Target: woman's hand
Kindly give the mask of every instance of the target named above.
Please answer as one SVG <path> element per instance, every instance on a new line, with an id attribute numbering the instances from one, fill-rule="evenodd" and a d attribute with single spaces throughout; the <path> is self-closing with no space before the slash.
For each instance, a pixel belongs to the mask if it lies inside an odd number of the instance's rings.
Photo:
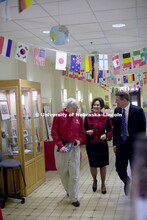
<path id="1" fill-rule="evenodd" d="M 93 134 L 93 130 L 87 130 L 86 133 L 88 135 L 92 135 Z"/>
<path id="2" fill-rule="evenodd" d="M 106 140 L 107 136 L 106 138 L 106 134 L 102 134 L 104 135 L 101 135 L 100 139 L 102 140 Z"/>

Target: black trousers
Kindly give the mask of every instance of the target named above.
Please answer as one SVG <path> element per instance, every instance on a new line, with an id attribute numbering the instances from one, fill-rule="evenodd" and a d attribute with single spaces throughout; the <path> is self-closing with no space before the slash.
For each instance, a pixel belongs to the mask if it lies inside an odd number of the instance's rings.
<path id="1" fill-rule="evenodd" d="M 125 141 L 121 138 L 120 137 L 120 141 L 116 149 L 116 160 L 115 167 L 116 165 L 116 170 L 120 178 L 124 183 L 125 184 L 126 184 L 129 178 L 127 172 L 128 160 L 130 163 L 131 169 L 132 167 L 133 148 L 133 144 L 128 137 L 126 141 Z"/>

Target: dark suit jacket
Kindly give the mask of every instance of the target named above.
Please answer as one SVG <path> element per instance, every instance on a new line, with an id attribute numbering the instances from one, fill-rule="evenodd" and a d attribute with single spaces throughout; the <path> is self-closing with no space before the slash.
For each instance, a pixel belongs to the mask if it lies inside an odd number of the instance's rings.
<path id="1" fill-rule="evenodd" d="M 129 138 L 132 143 L 134 139 L 136 135 L 136 134 L 144 132 L 145 134 L 146 130 L 146 120 L 145 115 L 143 109 L 137 106 L 130 104 L 129 114 L 128 121 L 128 128 Z M 122 116 L 116 116 L 116 114 L 122 114 L 122 108 L 117 107 L 114 111 L 113 132 L 113 146 L 118 146 L 121 137 L 122 123 Z"/>

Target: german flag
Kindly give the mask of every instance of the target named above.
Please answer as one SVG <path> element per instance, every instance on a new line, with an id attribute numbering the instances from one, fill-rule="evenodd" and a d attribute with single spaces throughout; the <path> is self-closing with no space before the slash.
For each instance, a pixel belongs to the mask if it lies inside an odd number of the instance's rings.
<path id="1" fill-rule="evenodd" d="M 19 12 L 21 12 L 32 5 L 31 0 L 18 0 L 19 4 Z"/>
<path id="2" fill-rule="evenodd" d="M 130 53 L 126 53 L 124 54 L 123 55 L 123 68 L 127 68 L 131 67 L 131 58 Z"/>
<path id="3" fill-rule="evenodd" d="M 134 74 L 130 74 L 130 82 L 135 81 L 135 77 Z"/>

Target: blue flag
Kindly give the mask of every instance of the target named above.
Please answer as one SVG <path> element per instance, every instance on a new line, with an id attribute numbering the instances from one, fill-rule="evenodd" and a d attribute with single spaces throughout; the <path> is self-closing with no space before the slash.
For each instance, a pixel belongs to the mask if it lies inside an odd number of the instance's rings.
<path id="1" fill-rule="evenodd" d="M 71 55 L 71 62 L 70 69 L 71 71 L 80 72 L 81 57 L 80 55 L 79 55 Z"/>

